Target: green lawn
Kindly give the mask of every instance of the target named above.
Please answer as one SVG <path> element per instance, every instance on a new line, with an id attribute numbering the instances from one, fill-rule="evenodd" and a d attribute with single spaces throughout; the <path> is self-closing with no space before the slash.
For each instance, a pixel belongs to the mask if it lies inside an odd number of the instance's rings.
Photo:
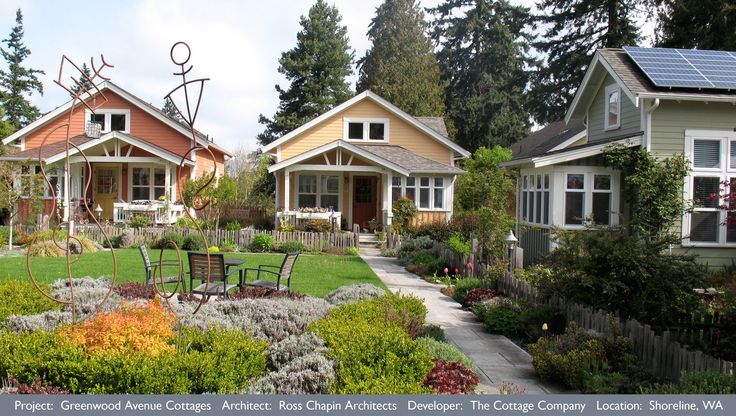
<path id="1" fill-rule="evenodd" d="M 380 287 L 386 288 L 375 274 L 361 258 L 356 256 L 306 255 L 301 255 L 297 260 L 292 276 L 292 290 L 302 293 L 320 297 L 341 286 L 360 283 L 371 283 Z M 84 254 L 79 261 L 72 265 L 72 276 L 77 277 L 89 276 L 96 277 L 112 277 L 112 257 L 109 251 Z M 119 249 L 115 251 L 118 265 L 118 282 L 129 281 L 145 282 L 145 273 L 142 259 L 137 248 L 133 249 Z M 66 276 L 66 258 L 31 258 L 31 266 L 35 277 L 41 282 L 52 282 Z M 26 256 L 20 257 L 0 257 L 0 280 L 11 279 L 27 279 Z M 260 264 L 280 264 L 284 254 L 229 253 L 225 253 L 225 257 L 239 257 L 245 260 L 244 267 L 256 267 Z M 175 251 L 168 250 L 164 254 L 164 259 L 176 259 Z M 150 254 L 153 260 L 158 260 L 160 251 L 151 249 Z M 186 252 L 182 252 L 185 272 L 189 270 Z M 176 268 L 164 269 L 164 274 L 175 273 Z M 254 275 L 248 274 L 248 280 L 252 280 Z M 233 281 L 237 284 L 237 273 Z"/>

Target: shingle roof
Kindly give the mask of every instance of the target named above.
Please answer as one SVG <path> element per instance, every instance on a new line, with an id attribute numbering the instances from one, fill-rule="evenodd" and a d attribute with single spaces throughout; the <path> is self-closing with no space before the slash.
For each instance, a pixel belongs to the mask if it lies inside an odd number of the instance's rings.
<path id="1" fill-rule="evenodd" d="M 15 160 L 19 161 L 28 160 L 37 160 L 39 156 L 39 147 L 28 149 L 19 152 L 2 155 L 1 160 Z M 62 141 L 51 143 L 44 146 L 41 150 L 41 159 L 45 159 L 59 154 L 65 151 L 65 141 Z M 81 135 L 70 138 L 70 141 L 74 144 L 78 146 L 93 140 L 95 140 L 86 136 Z M 70 153 L 75 151 L 74 147 L 70 146 Z"/>
<path id="2" fill-rule="evenodd" d="M 610 66 L 629 90 L 636 96 L 647 95 L 654 95 L 664 97 L 669 95 L 674 96 L 689 96 L 695 98 L 706 95 L 710 97 L 736 98 L 736 91 L 714 90 L 701 89 L 674 88 L 656 87 L 639 68 L 623 49 L 613 48 L 597 50 L 599 54 Z"/>
<path id="3" fill-rule="evenodd" d="M 356 146 L 381 158 L 402 167 L 411 173 L 438 173 L 459 174 L 465 172 L 458 168 L 440 163 L 416 154 L 400 146 L 392 145 L 369 145 L 357 144 Z"/>
<path id="4" fill-rule="evenodd" d="M 585 130 L 585 126 L 582 119 L 572 119 L 567 124 L 563 121 L 556 121 L 541 129 L 535 132 L 518 142 L 511 145 L 512 154 L 514 160 L 542 155 L 576 135 Z"/>
<path id="5" fill-rule="evenodd" d="M 449 137 L 446 125 L 442 117 L 413 117 L 423 124 L 435 131 L 446 137 Z"/>

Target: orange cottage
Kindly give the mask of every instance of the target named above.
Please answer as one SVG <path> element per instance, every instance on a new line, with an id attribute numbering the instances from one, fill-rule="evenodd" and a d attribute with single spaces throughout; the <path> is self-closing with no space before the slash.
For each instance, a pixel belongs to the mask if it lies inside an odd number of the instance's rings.
<path id="1" fill-rule="evenodd" d="M 108 81 L 100 85 L 100 90 L 107 100 L 93 113 L 80 103 L 75 107 L 69 128 L 72 143 L 83 151 L 90 164 L 89 170 L 84 159 L 74 147 L 70 148 L 70 168 L 69 183 L 64 183 L 64 170 L 66 128 L 57 128 L 69 122 L 70 101 L 47 114 L 3 140 L 3 144 L 13 144 L 19 147 L 19 152 L 3 155 L 0 160 L 39 162 L 39 157 L 44 163 L 51 182 L 59 191 L 58 200 L 75 212 L 77 217 L 84 215 L 81 206 L 100 207 L 102 219 L 121 223 L 140 213 L 149 216 L 158 224 L 168 224 L 176 221 L 183 214 L 183 206 L 177 202 L 178 191 L 187 180 L 216 170 L 219 176 L 224 172 L 224 162 L 231 154 L 211 141 L 206 135 L 196 131 L 197 142 L 212 151 L 213 158 L 206 150 L 188 154 L 183 167 L 177 178 L 177 168 L 192 145 L 191 133 L 188 127 L 115 84 Z M 50 190 L 46 188 L 44 198 L 44 209 L 48 215 L 54 205 Z M 21 201 L 21 217 L 29 212 L 27 201 Z M 86 181 L 91 181 L 90 187 L 84 192 Z M 71 210 L 64 210 L 64 216 L 70 215 Z M 38 173 L 41 167 L 35 165 L 35 169 Z M 89 100 L 99 99 L 93 95 Z"/>

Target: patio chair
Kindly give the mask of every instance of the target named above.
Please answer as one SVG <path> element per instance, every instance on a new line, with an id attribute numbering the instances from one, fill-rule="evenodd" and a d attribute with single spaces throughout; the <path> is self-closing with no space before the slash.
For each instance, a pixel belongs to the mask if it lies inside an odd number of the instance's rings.
<path id="1" fill-rule="evenodd" d="M 156 284 L 176 283 L 181 282 L 183 292 L 186 292 L 186 285 L 182 273 L 182 263 L 178 260 L 173 260 L 151 261 L 145 244 L 140 244 L 139 250 L 143 259 L 146 273 L 146 284 L 149 285 L 154 284 L 154 279 Z M 160 280 L 158 274 L 159 273 L 158 268 L 165 266 L 175 266 L 179 268 L 180 274 L 173 276 L 164 276 Z"/>
<path id="2" fill-rule="evenodd" d="M 190 281 L 191 293 L 209 297 L 214 295 L 228 297 L 228 291 L 242 284 L 243 277 L 243 273 L 241 269 L 236 269 L 228 271 L 225 266 L 224 255 L 215 253 L 209 254 L 210 263 L 208 268 L 208 255 L 204 253 L 188 252 Z M 236 270 L 239 274 L 239 284 L 232 284 L 227 281 Z M 194 280 L 202 281 L 203 283 L 194 288 Z M 209 284 L 205 292 L 205 287 L 208 276 L 208 270 L 209 268 Z"/>
<path id="3" fill-rule="evenodd" d="M 290 291 L 290 285 L 292 270 L 299 255 L 298 251 L 286 254 L 280 266 L 262 264 L 255 268 L 242 268 L 244 275 L 243 283 L 247 286 L 254 286 L 268 288 L 278 290 Z M 261 273 L 276 277 L 276 282 L 261 280 Z M 251 282 L 247 281 L 247 271 L 255 271 L 256 275 L 255 280 Z M 286 283 L 285 287 L 283 284 L 284 280 Z"/>

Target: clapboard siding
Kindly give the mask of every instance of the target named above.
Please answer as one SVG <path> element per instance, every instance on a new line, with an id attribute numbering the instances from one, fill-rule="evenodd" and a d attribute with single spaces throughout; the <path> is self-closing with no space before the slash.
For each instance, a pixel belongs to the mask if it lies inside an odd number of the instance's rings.
<path id="1" fill-rule="evenodd" d="M 607 75 L 596 94 L 589 109 L 588 143 L 606 140 L 610 138 L 630 134 L 634 134 L 641 131 L 641 122 L 640 111 L 623 91 L 621 91 L 621 123 L 619 128 L 607 131 L 604 129 L 605 107 L 605 93 L 606 87 L 615 83 L 611 76 Z"/>
<path id="2" fill-rule="evenodd" d="M 673 101 L 661 101 L 660 106 L 652 114 L 652 120 L 651 149 L 654 154 L 665 157 L 684 152 L 684 144 L 685 130 L 690 129 L 721 130 L 733 131 L 736 127 L 736 107 L 728 103 L 681 102 Z"/>
<path id="3" fill-rule="evenodd" d="M 391 113 L 368 99 L 365 99 L 325 120 L 281 145 L 281 158 L 285 160 L 313 149 L 327 143 L 343 138 L 343 119 L 348 118 L 384 118 L 389 120 L 389 144 L 401 146 L 417 154 L 444 164 L 450 164 L 452 150 Z"/>

